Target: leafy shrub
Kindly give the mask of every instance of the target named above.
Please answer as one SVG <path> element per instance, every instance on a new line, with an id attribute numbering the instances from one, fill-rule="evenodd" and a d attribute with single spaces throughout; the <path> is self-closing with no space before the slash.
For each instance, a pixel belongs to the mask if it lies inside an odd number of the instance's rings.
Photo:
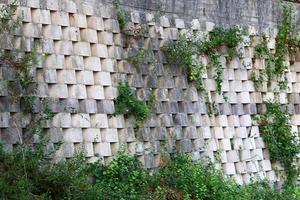
<path id="1" fill-rule="evenodd" d="M 128 18 L 127 14 L 122 11 L 121 12 L 120 5 L 116 3 L 115 6 L 117 18 L 119 25 L 122 30 L 125 28 L 126 28 L 126 27 L 128 23 L 128 19 L 126 18 Z"/>
<path id="2" fill-rule="evenodd" d="M 43 199 L 77 199 L 77 195 L 80 196 L 90 185 L 87 180 L 89 165 L 86 164 L 82 156 L 77 157 L 67 161 L 62 161 L 56 164 L 52 162 L 50 155 L 45 152 L 45 147 L 42 143 L 34 147 L 27 145 L 20 145 L 11 152 L 5 152 L 1 145 L 0 152 L 0 199 L 34 199 L 38 198 Z"/>
<path id="3" fill-rule="evenodd" d="M 148 118 L 151 112 L 151 108 L 156 98 L 152 95 L 150 98 L 148 106 L 147 104 L 137 98 L 133 93 L 128 83 L 129 82 L 120 82 L 118 86 L 118 91 L 119 95 L 118 96 L 115 100 L 115 106 L 116 106 L 115 110 L 114 115 L 123 114 L 128 115 L 126 116 L 134 115 L 136 119 L 136 122 L 135 127 L 138 128 L 146 118 Z"/>
<path id="4" fill-rule="evenodd" d="M 283 164 L 287 172 L 287 180 L 294 180 L 298 174 L 296 169 L 293 163 L 296 157 L 300 152 L 300 141 L 296 138 L 294 133 L 292 133 L 292 128 L 290 124 L 288 114 L 287 107 L 283 110 L 282 110 L 279 102 L 268 101 L 266 104 L 267 111 L 261 115 L 256 118 L 259 124 L 260 131 L 264 140 L 266 143 L 270 152 L 271 159 L 279 161 Z"/>
<path id="5" fill-rule="evenodd" d="M 147 199 L 148 194 L 147 192 L 150 182 L 150 176 L 148 172 L 143 168 L 139 160 L 135 156 L 131 156 L 127 155 L 124 151 L 120 151 L 117 157 L 107 166 L 103 166 L 98 169 L 95 174 L 96 182 L 97 193 L 101 193 L 101 199 L 121 199 L 132 200 Z"/>
<path id="6" fill-rule="evenodd" d="M 236 49 L 238 45 L 242 40 L 244 33 L 242 30 L 236 27 L 232 27 L 227 29 L 216 27 L 209 34 L 209 36 L 204 39 L 200 40 L 196 35 L 192 34 L 188 36 L 180 34 L 178 41 L 174 42 L 170 42 L 169 44 L 162 48 L 168 63 L 187 67 L 188 75 L 190 81 L 194 81 L 198 90 L 203 91 L 204 89 L 202 78 L 204 71 L 207 67 L 215 67 L 216 71 L 214 78 L 217 84 L 217 90 L 218 94 L 222 94 L 222 74 L 223 70 L 219 59 L 222 54 L 219 50 L 220 47 L 225 46 L 227 49 L 227 56 L 230 61 L 233 57 L 240 56 Z M 199 62 L 197 57 L 201 55 L 207 55 L 210 59 L 210 63 L 206 66 Z"/>

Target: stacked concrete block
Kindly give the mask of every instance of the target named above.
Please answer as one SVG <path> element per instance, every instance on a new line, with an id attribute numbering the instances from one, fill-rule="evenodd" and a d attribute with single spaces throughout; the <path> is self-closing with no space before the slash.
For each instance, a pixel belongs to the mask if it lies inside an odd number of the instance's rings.
<path id="1" fill-rule="evenodd" d="M 129 152 L 137 154 L 146 168 L 158 167 L 162 151 L 190 153 L 195 159 L 209 158 L 228 175 L 236 179 L 238 183 L 247 183 L 253 176 L 266 177 L 272 180 L 278 180 L 272 166 L 267 148 L 252 117 L 264 111 L 263 101 L 276 98 L 272 90 L 261 84 L 257 90 L 250 76 L 252 70 L 259 71 L 265 68 L 265 61 L 254 57 L 254 46 L 249 43 L 251 39 L 255 45 L 260 37 L 255 35 L 256 29 L 250 28 L 250 36 L 245 37 L 246 42 L 239 47 L 243 58 L 236 58 L 227 63 L 224 55 L 219 59 L 224 69 L 222 89 L 227 100 L 217 94 L 214 68 L 209 69 L 203 75 L 205 87 L 210 101 L 215 103 L 217 113 L 209 113 L 210 109 L 202 93 L 197 91 L 194 85 L 188 81 L 185 69 L 167 63 L 160 48 L 170 40 L 177 40 L 180 33 L 188 32 L 189 28 L 203 32 L 210 31 L 216 26 L 214 23 L 197 19 L 190 22 L 179 18 L 173 18 L 167 15 L 155 19 L 153 14 L 136 11 L 130 14 L 131 18 L 127 30 L 121 30 L 115 16 L 113 5 L 93 5 L 86 2 L 82 4 L 77 1 L 46 0 L 42 7 L 37 0 L 29 0 L 17 10 L 22 16 L 22 34 L 17 35 L 16 41 L 23 51 L 31 51 L 34 46 L 34 41 L 42 41 L 38 51 L 40 55 L 46 54 L 41 61 L 36 73 L 38 84 L 38 94 L 39 98 L 50 97 L 53 101 L 51 107 L 56 114 L 46 130 L 52 143 L 63 143 L 56 155 L 61 158 L 69 158 L 75 155 L 78 149 L 82 149 L 89 162 L 103 159 L 106 164 L 117 154 L 118 149 L 122 145 L 128 148 Z M 0 138 L 6 145 L 7 149 L 12 149 L 14 144 L 20 141 L 19 135 L 26 124 L 27 120 L 11 120 L 20 118 L 15 114 L 20 112 L 20 105 L 11 103 L 8 98 L 8 91 L 5 86 L 5 78 L 13 77 L 14 71 L 7 67 L 0 66 Z M 134 92 L 140 99 L 147 100 L 152 93 L 156 95 L 157 101 L 150 117 L 136 131 L 134 117 L 128 118 L 123 115 L 112 116 L 115 110 L 114 100 L 117 96 L 117 86 L 119 81 L 128 81 Z M 300 60 L 296 60 L 287 73 L 290 90 L 279 94 L 281 104 L 290 104 L 292 129 L 296 130 L 300 127 L 299 68 Z M 133 65 L 126 59 L 129 52 L 138 51 L 138 49 L 151 49 L 155 56 L 155 62 Z M 271 39 L 267 46 L 274 50 L 274 38 Z M 12 49 L 8 42 L 0 46 L 4 49 Z M 204 56 L 198 59 L 206 63 L 210 60 Z"/>

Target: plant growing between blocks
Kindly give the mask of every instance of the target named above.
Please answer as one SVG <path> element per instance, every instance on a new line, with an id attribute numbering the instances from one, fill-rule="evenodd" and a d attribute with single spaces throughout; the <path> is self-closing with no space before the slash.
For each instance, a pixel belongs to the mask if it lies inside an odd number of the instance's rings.
<path id="1" fill-rule="evenodd" d="M 155 102 L 155 96 L 153 95 L 150 96 L 148 101 L 147 104 L 140 100 L 133 94 L 132 90 L 129 85 L 128 82 L 120 82 L 118 86 L 118 96 L 115 100 L 115 107 L 116 105 L 115 112 L 112 114 L 115 115 L 123 114 L 128 117 L 129 117 L 133 115 L 136 119 L 135 128 L 138 129 L 142 124 L 150 115 Z"/>
<path id="2" fill-rule="evenodd" d="M 236 27 L 232 27 L 227 29 L 216 27 L 207 35 L 203 39 L 195 34 L 186 35 L 180 33 L 178 41 L 174 42 L 170 42 L 164 47 L 162 49 L 166 57 L 168 63 L 177 65 L 181 67 L 187 67 L 188 79 L 196 84 L 196 88 L 201 92 L 205 91 L 205 87 L 203 81 L 203 75 L 207 68 L 214 68 L 215 73 L 214 77 L 217 87 L 217 92 L 220 96 L 222 93 L 222 81 L 223 67 L 220 61 L 220 57 L 226 55 L 227 61 L 231 61 L 235 57 L 240 55 L 237 50 L 238 44 L 243 41 L 242 37 L 244 33 L 241 29 Z M 199 56 L 208 56 L 210 60 L 206 66 L 204 63 L 199 62 Z M 225 52 L 220 51 L 221 48 L 226 48 Z"/>
<path id="3" fill-rule="evenodd" d="M 271 52 L 268 46 L 268 40 L 265 36 L 260 44 L 255 45 L 255 57 L 258 58 L 264 59 L 266 63 L 265 69 L 262 70 L 258 73 L 251 71 L 251 78 L 255 84 L 256 88 L 260 85 L 266 82 L 268 87 L 271 86 L 272 82 L 277 82 L 279 90 L 283 90 L 287 89 L 287 81 L 285 75 L 285 73 L 288 68 L 288 64 L 286 61 L 286 57 L 287 53 L 294 53 L 297 46 L 299 46 L 299 41 L 292 26 L 292 9 L 291 5 L 283 4 L 283 18 L 280 26 L 279 26 L 277 35 L 275 41 L 275 53 Z"/>
<path id="4" fill-rule="evenodd" d="M 266 101 L 268 102 L 265 102 L 267 110 L 266 112 L 256 117 L 255 120 L 258 122 L 260 131 L 264 140 L 266 143 L 270 152 L 271 159 L 276 160 L 281 162 L 285 168 L 286 174 L 287 185 L 292 185 L 299 175 L 299 168 L 295 164 L 295 160 L 300 152 L 300 145 L 299 136 L 292 132 L 292 127 L 290 123 L 287 108 L 286 106 L 283 111 L 279 102 Z"/>

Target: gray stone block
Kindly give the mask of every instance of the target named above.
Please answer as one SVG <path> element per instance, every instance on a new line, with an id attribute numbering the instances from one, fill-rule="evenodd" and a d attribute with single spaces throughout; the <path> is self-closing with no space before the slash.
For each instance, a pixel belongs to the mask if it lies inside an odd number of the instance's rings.
<path id="1" fill-rule="evenodd" d="M 145 155 L 144 156 L 144 163 L 145 167 L 149 169 L 153 169 L 155 166 L 155 160 L 153 154 L 147 154 Z"/>
<path id="2" fill-rule="evenodd" d="M 7 96 L 8 94 L 7 86 L 8 82 L 6 81 L 0 80 L 0 96 Z"/>
<path id="3" fill-rule="evenodd" d="M 97 105 L 96 100 L 92 99 L 86 99 L 84 100 L 80 100 L 79 102 L 80 112 L 83 113 L 97 113 Z"/>
<path id="4" fill-rule="evenodd" d="M 72 113 L 76 113 L 80 112 L 79 103 L 78 99 L 74 99 L 68 98 L 69 99 L 65 99 L 61 100 L 60 106 L 62 109 L 63 110 L 66 112 Z"/>
<path id="5" fill-rule="evenodd" d="M 63 141 L 63 136 L 62 129 L 60 128 L 54 127 L 49 129 L 48 128 L 47 133 L 49 136 L 50 141 L 54 143 L 58 143 Z"/>
<path id="6" fill-rule="evenodd" d="M 181 126 L 174 126 L 176 127 L 168 128 L 168 134 L 171 138 L 175 140 L 179 140 L 183 139 L 183 131 Z"/>
<path id="7" fill-rule="evenodd" d="M 169 127 L 173 126 L 173 119 L 171 114 L 163 114 L 160 116 L 160 120 L 161 124 L 159 124 L 163 127 Z"/>
<path id="8" fill-rule="evenodd" d="M 178 114 L 174 115 L 173 119 L 174 123 L 174 125 L 178 125 L 184 127 L 188 126 L 188 118 L 186 114 L 184 113 L 176 113 Z"/>
<path id="9" fill-rule="evenodd" d="M 180 147 L 180 151 L 184 153 L 187 153 L 192 151 L 192 143 L 190 139 L 184 139 L 179 141 Z"/>
<path id="10" fill-rule="evenodd" d="M 144 142 L 152 141 L 153 140 L 152 135 L 150 131 L 150 128 L 140 128 L 138 131 L 138 135 L 141 136 L 141 137 Z"/>
<path id="11" fill-rule="evenodd" d="M 22 137 L 22 129 L 20 128 L 10 128 L 12 127 L 9 128 L 1 129 L 1 141 L 2 141 L 7 144 L 16 144 L 21 142 L 20 137 Z"/>
<path id="12" fill-rule="evenodd" d="M 145 78 L 145 85 L 150 88 L 158 88 L 158 79 L 156 75 L 151 75 L 151 74 Z"/>
<path id="13" fill-rule="evenodd" d="M 4 128 L 9 127 L 9 125 L 10 113 L 8 112 L 1 112 L 0 115 L 0 128 Z"/>
<path id="14" fill-rule="evenodd" d="M 154 129 L 155 135 L 155 139 L 163 141 L 164 140 L 167 138 L 167 129 L 163 127 L 158 127 Z"/>
<path id="15" fill-rule="evenodd" d="M 101 101 L 97 101 L 97 108 L 99 113 L 103 113 L 110 114 L 114 113 L 115 109 L 114 106 L 114 102 L 111 100 L 99 100 Z"/>
<path id="16" fill-rule="evenodd" d="M 231 108 L 231 104 L 227 103 L 221 103 L 219 109 L 220 107 L 220 114 L 225 115 L 231 115 L 232 113 Z"/>

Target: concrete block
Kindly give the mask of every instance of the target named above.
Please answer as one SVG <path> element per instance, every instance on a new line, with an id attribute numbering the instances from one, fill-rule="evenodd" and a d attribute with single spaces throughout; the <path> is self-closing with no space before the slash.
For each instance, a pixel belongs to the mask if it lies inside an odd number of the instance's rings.
<path id="1" fill-rule="evenodd" d="M 80 71 L 76 72 L 76 76 L 77 82 L 78 84 L 89 85 L 93 85 L 94 83 L 94 79 L 93 72 L 91 71 L 84 70 L 86 71 Z"/>
<path id="2" fill-rule="evenodd" d="M 232 175 L 236 174 L 235 166 L 234 163 L 224 163 L 226 164 L 222 164 L 222 166 L 223 170 L 226 175 Z"/>
<path id="3" fill-rule="evenodd" d="M 235 133 L 236 133 L 236 137 L 241 138 L 247 138 L 248 137 L 248 133 L 246 127 L 238 127 L 234 130 L 236 130 Z"/>
<path id="4" fill-rule="evenodd" d="M 75 70 L 58 70 L 56 71 L 57 73 L 57 83 L 64 84 L 76 84 L 76 75 Z"/>
<path id="5" fill-rule="evenodd" d="M 222 127 L 213 127 L 213 137 L 217 139 L 220 139 L 224 138 L 224 134 L 223 129 Z"/>
<path id="6" fill-rule="evenodd" d="M 42 26 L 41 24 L 25 23 L 23 26 L 23 31 L 22 35 L 29 38 L 41 38 L 42 36 Z"/>
<path id="7" fill-rule="evenodd" d="M 81 128 L 68 128 L 70 129 L 65 129 L 63 132 L 63 137 L 65 142 L 70 143 L 78 143 L 83 142 L 82 133 Z"/>
<path id="8" fill-rule="evenodd" d="M 54 98 L 67 98 L 68 96 L 68 89 L 67 85 L 63 84 L 52 84 L 54 85 L 49 85 L 49 91 L 48 91 L 50 96 Z"/>
<path id="9" fill-rule="evenodd" d="M 107 45 L 112 45 L 114 44 L 113 37 L 113 33 L 107 32 L 99 32 L 98 35 L 99 43 Z"/>
<path id="10" fill-rule="evenodd" d="M 231 150 L 226 152 L 228 162 L 232 163 L 239 162 L 240 160 L 239 156 L 238 151 L 235 150 Z"/>
<path id="11" fill-rule="evenodd" d="M 86 87 L 87 91 L 87 97 L 93 99 L 97 99 L 97 100 L 106 98 L 104 96 L 104 90 L 102 86 L 98 85 L 90 85 L 92 86 L 88 86 Z"/>
<path id="12" fill-rule="evenodd" d="M 97 104 L 95 99 L 84 99 L 86 100 L 81 100 L 79 104 L 80 110 L 80 112 L 85 113 L 97 113 Z"/>
<path id="13" fill-rule="evenodd" d="M 90 43 L 86 42 L 77 42 L 75 43 L 74 44 L 74 53 L 75 55 L 86 56 L 91 56 L 91 50 Z"/>
<path id="14" fill-rule="evenodd" d="M 91 122 L 91 126 L 97 128 L 108 128 L 108 119 L 106 114 L 94 114 L 90 116 Z"/>
<path id="15" fill-rule="evenodd" d="M 259 163 L 261 167 L 264 171 L 271 171 L 272 169 L 271 163 L 270 160 L 263 160 L 259 162 Z"/>
<path id="16" fill-rule="evenodd" d="M 117 96 L 117 88 L 113 87 L 105 87 L 104 90 L 105 99 L 115 99 Z"/>
<path id="17" fill-rule="evenodd" d="M 93 43 L 97 43 L 98 42 L 97 31 L 92 29 L 88 29 L 88 28 L 86 29 L 82 29 L 80 32 L 82 41 L 87 42 Z"/>
<path id="18" fill-rule="evenodd" d="M 8 112 L 1 112 L 0 115 L 0 128 L 4 128 L 9 127 L 9 125 L 10 113 Z"/>
<path id="19" fill-rule="evenodd" d="M 66 56 L 65 63 L 66 64 L 64 64 L 67 69 L 83 70 L 84 69 L 84 65 L 83 58 L 82 56 L 68 56 L 67 58 Z"/>
<path id="20" fill-rule="evenodd" d="M 108 128 L 110 129 L 105 129 L 102 131 L 101 132 L 101 139 L 103 142 L 107 142 L 111 143 L 113 142 L 117 142 L 119 141 L 118 137 L 118 133 L 117 129 L 113 128 Z"/>
<path id="21" fill-rule="evenodd" d="M 250 162 L 246 162 L 247 170 L 248 173 L 254 173 L 260 171 L 259 164 L 258 166 L 258 161 L 248 161 Z"/>
<path id="22" fill-rule="evenodd" d="M 58 0 L 47 0 L 46 3 L 46 8 L 49 10 L 54 11 L 58 11 L 59 9 L 59 5 Z"/>
<path id="23" fill-rule="evenodd" d="M 86 89 L 85 85 L 70 85 L 68 88 L 69 93 L 69 97 L 72 98 L 81 99 L 85 99 L 87 98 Z"/>
<path id="24" fill-rule="evenodd" d="M 77 114 L 73 114 L 72 117 L 72 126 L 74 127 L 87 128 L 91 127 L 91 122 L 89 114 L 83 113 L 79 113 Z"/>
<path id="25" fill-rule="evenodd" d="M 253 138 L 247 138 L 243 140 L 245 150 L 246 149 L 255 149 L 256 148 L 255 143 L 255 139 Z"/>
<path id="26" fill-rule="evenodd" d="M 123 115 L 116 115 L 118 116 L 111 117 L 108 119 L 109 127 L 116 128 L 123 128 L 125 127 L 125 123 Z"/>
<path id="27" fill-rule="evenodd" d="M 83 141 L 86 143 L 92 143 L 99 142 L 103 141 L 101 139 L 100 129 L 96 128 L 89 128 L 85 129 L 82 129 Z"/>
<path id="28" fill-rule="evenodd" d="M 107 58 L 108 56 L 108 50 L 106 45 L 100 44 L 92 44 L 91 46 L 92 56 L 94 56 L 102 58 Z"/>
<path id="29" fill-rule="evenodd" d="M 262 137 L 258 137 L 256 138 L 255 139 L 255 144 L 256 148 L 262 148 L 260 149 L 266 148 L 265 144 Z"/>
<path id="30" fill-rule="evenodd" d="M 100 58 L 96 57 L 86 57 L 88 58 L 84 58 L 84 69 L 94 71 L 101 71 L 101 65 Z"/>
<path id="31" fill-rule="evenodd" d="M 102 100 L 97 102 L 98 112 L 103 113 L 110 114 L 114 113 L 115 109 L 114 106 L 114 102 L 111 100 Z"/>
<path id="32" fill-rule="evenodd" d="M 245 162 L 237 162 L 239 163 L 235 163 L 235 166 L 237 174 L 244 174 L 248 171 L 247 170 Z"/>
<path id="33" fill-rule="evenodd" d="M 228 151 L 229 150 L 231 150 L 231 144 L 230 139 L 225 138 L 219 141 L 220 149 Z"/>
<path id="34" fill-rule="evenodd" d="M 85 143 L 83 144 L 84 148 L 85 157 L 90 157 L 94 156 L 94 150 L 93 143 L 89 142 L 90 143 Z"/>
<path id="35" fill-rule="evenodd" d="M 32 22 L 34 23 L 47 24 L 51 24 L 51 20 L 50 11 L 48 10 L 32 9 L 31 13 L 32 15 Z"/>
<path id="36" fill-rule="evenodd" d="M 110 143 L 104 142 L 100 142 L 102 143 L 98 143 L 94 145 L 94 152 L 96 156 L 102 156 L 106 157 L 108 156 L 112 156 L 112 153 Z M 99 155 L 96 155 L 97 154 Z"/>
<path id="37" fill-rule="evenodd" d="M 69 21 L 69 17 L 68 13 L 60 11 L 54 11 L 56 12 L 51 12 L 51 20 L 52 24 L 57 25 L 64 26 L 68 26 L 70 25 Z"/>
<path id="38" fill-rule="evenodd" d="M 70 25 L 76 27 L 83 28 L 87 28 L 87 22 L 86 15 L 85 15 L 74 13 L 75 14 L 71 14 L 70 17 Z"/>
<path id="39" fill-rule="evenodd" d="M 68 55 L 72 55 L 73 53 L 73 46 L 71 41 L 57 41 L 55 42 L 54 43 L 55 53 L 58 54 Z"/>
<path id="40" fill-rule="evenodd" d="M 111 76 L 109 72 L 98 72 L 94 73 L 94 76 L 95 84 L 99 84 L 103 86 L 110 86 L 112 85 Z"/>
<path id="41" fill-rule="evenodd" d="M 263 153 L 262 149 L 253 149 L 255 150 L 251 150 L 251 156 L 253 159 L 254 160 L 259 160 L 259 161 L 264 159 L 263 154 Z"/>
<path id="42" fill-rule="evenodd" d="M 88 16 L 87 19 L 87 24 L 88 28 L 90 28 L 96 30 L 104 30 L 104 28 L 103 19 L 100 17 L 92 16 Z"/>
<path id="43" fill-rule="evenodd" d="M 17 16 L 21 16 L 23 22 L 32 22 L 31 13 L 31 9 L 28 7 L 18 7 L 16 13 Z"/>
<path id="44" fill-rule="evenodd" d="M 56 70 L 50 69 L 45 69 L 43 70 L 44 74 L 43 72 L 44 76 L 44 81 L 47 83 L 54 83 L 58 82 Z"/>
<path id="45" fill-rule="evenodd" d="M 76 41 L 80 41 L 81 39 L 80 33 L 80 29 L 77 27 L 63 27 L 63 39 L 65 40 Z"/>

